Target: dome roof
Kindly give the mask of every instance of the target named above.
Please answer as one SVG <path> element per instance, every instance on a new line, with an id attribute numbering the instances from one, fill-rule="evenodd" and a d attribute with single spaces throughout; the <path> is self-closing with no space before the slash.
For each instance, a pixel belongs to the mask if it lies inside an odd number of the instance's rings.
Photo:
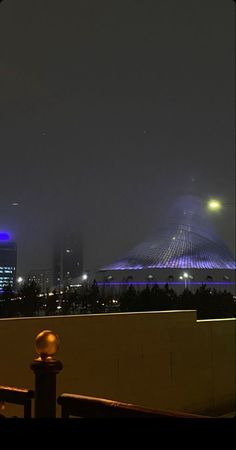
<path id="1" fill-rule="evenodd" d="M 213 228 L 204 209 L 204 204 L 198 197 L 190 196 L 184 196 L 179 198 L 171 210 L 167 220 L 156 234 L 138 245 L 130 251 L 120 260 L 101 268 L 101 270 L 114 270 L 164 268 L 176 268 L 217 269 L 236 269 L 235 261 L 229 250 Z"/>

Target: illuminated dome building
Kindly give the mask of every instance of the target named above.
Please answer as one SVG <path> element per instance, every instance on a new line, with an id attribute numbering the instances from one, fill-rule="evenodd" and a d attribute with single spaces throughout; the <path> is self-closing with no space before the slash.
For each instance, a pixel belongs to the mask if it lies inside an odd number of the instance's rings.
<path id="1" fill-rule="evenodd" d="M 203 283 L 213 285 L 217 288 L 222 287 L 226 289 L 235 290 L 235 272 L 236 266 L 235 261 L 229 250 L 213 228 L 209 221 L 202 201 L 197 197 L 187 195 L 180 198 L 173 207 L 166 221 L 156 234 L 138 245 L 130 251 L 122 258 L 101 268 L 97 278 L 101 284 L 106 283 L 110 285 L 134 284 L 164 284 L 168 283 L 177 286 L 196 286 Z"/>

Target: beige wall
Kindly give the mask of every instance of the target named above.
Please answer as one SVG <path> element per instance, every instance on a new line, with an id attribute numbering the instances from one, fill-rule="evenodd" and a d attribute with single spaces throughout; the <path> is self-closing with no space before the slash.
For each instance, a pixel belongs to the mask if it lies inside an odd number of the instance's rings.
<path id="1" fill-rule="evenodd" d="M 196 311 L 176 311 L 172 312 L 129 313 L 14 319 L 0 319 L 0 351 L 1 357 L 0 384 L 10 386 L 34 388 L 34 376 L 30 369 L 30 363 L 35 355 L 34 344 L 34 336 L 43 329 L 50 329 L 60 335 L 61 343 L 57 357 L 63 362 L 64 368 L 58 376 L 58 395 L 63 392 L 75 393 L 98 396 L 142 405 L 150 408 L 169 409 L 195 413 L 222 414 L 234 410 L 236 399 L 235 393 L 236 319 L 196 321 Z M 13 410 L 7 406 L 6 414 Z M 18 408 L 16 415 L 23 409 Z"/>

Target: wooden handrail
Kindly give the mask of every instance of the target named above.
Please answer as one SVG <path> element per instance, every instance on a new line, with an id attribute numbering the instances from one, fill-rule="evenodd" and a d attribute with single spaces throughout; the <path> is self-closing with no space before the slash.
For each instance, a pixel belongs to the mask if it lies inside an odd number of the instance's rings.
<path id="1" fill-rule="evenodd" d="M 83 418 L 173 418 L 193 418 L 195 419 L 210 418 L 209 416 L 203 416 L 174 411 L 167 411 L 151 409 L 128 403 L 94 397 L 64 393 L 58 397 L 57 402 L 61 407 L 61 416 L 64 418 L 68 418 L 72 416 Z"/>
<path id="2" fill-rule="evenodd" d="M 31 418 L 31 402 L 34 397 L 34 391 L 29 389 L 23 389 L 12 387 L 4 386 L 0 385 L 0 401 L 13 404 L 22 405 L 24 406 L 24 418 Z"/>

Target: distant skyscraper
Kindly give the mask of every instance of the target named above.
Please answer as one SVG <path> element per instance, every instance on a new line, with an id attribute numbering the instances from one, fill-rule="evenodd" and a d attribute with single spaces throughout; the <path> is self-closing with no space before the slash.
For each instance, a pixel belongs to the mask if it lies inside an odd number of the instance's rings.
<path id="1" fill-rule="evenodd" d="M 28 280 L 29 282 L 34 281 L 40 286 L 41 290 L 41 292 L 46 292 L 48 288 L 49 289 L 50 289 L 52 285 L 52 271 L 48 269 L 34 269 L 33 271 L 32 269 L 28 275 Z"/>
<path id="2" fill-rule="evenodd" d="M 16 275 L 17 253 L 17 248 L 16 243 L 12 241 L 8 233 L 0 232 L 0 291 L 2 291 L 3 287 L 10 284 L 14 290 L 16 283 Z"/>
<path id="3" fill-rule="evenodd" d="M 77 277 L 81 275 L 83 270 L 83 254 L 82 241 L 80 233 L 73 232 L 69 233 L 64 233 L 57 237 L 54 248 L 53 267 L 53 280 L 54 286 L 60 286 L 61 288 L 69 285 L 72 279 Z"/>

